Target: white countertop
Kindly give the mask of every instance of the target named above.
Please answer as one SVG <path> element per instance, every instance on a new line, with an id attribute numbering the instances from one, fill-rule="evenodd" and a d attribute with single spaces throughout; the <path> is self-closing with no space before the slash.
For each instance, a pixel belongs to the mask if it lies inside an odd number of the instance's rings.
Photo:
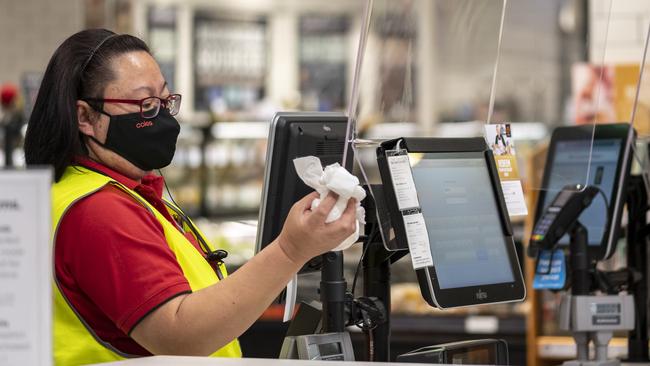
<path id="1" fill-rule="evenodd" d="M 364 362 L 320 361 L 273 359 L 237 358 L 218 358 L 196 357 L 162 356 L 156 356 L 152 357 L 145 357 L 125 361 L 97 364 L 97 366 L 222 366 L 293 366 L 305 364 L 312 366 L 368 366 L 393 365 L 426 365 L 431 366 L 434 364 L 392 363 Z"/>
<path id="2" fill-rule="evenodd" d="M 197 357 L 163 356 L 155 356 L 153 357 L 145 357 L 125 361 L 97 364 L 95 366 L 222 366 L 295 366 L 299 365 L 320 366 L 372 366 L 391 365 L 436 366 L 432 364 L 396 363 L 363 362 L 321 361 L 293 360 L 241 358 L 219 358 Z M 647 364 L 640 364 L 622 363 L 621 366 L 630 366 L 649 365 Z"/>

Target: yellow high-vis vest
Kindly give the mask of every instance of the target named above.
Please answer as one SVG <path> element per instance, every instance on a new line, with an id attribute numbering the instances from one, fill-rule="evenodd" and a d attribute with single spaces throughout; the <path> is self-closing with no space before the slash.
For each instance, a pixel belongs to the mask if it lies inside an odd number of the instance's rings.
<path id="1" fill-rule="evenodd" d="M 218 282 L 218 278 L 213 268 L 191 242 L 171 223 L 159 212 L 135 191 L 131 190 L 109 177 L 79 166 L 70 166 L 65 171 L 60 181 L 52 186 L 52 229 L 52 244 L 56 245 L 57 231 L 62 218 L 68 209 L 80 200 L 100 190 L 110 184 L 122 190 L 131 196 L 151 213 L 162 225 L 167 243 L 175 255 L 176 259 L 189 283 L 192 291 L 197 291 Z M 56 277 L 54 276 L 53 294 L 54 320 L 54 357 L 55 365 L 60 366 L 78 365 L 116 361 L 138 356 L 125 354 L 99 339 L 66 299 L 59 287 Z M 215 357 L 241 357 L 241 349 L 236 339 L 211 355 Z M 222 264 L 219 268 L 225 274 L 225 269 Z"/>

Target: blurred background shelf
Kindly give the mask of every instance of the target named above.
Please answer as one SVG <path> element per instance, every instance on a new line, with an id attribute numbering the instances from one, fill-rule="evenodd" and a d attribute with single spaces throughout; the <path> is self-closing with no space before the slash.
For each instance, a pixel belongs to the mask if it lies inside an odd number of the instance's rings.
<path id="1" fill-rule="evenodd" d="M 576 345 L 572 337 L 546 336 L 540 336 L 537 341 L 537 351 L 540 358 L 550 361 L 553 360 L 568 360 L 575 357 L 576 351 Z M 609 356 L 615 358 L 624 359 L 627 355 L 627 339 L 614 337 L 609 344 L 608 352 Z M 593 355 L 594 350 L 593 346 L 589 348 L 592 355 Z"/>

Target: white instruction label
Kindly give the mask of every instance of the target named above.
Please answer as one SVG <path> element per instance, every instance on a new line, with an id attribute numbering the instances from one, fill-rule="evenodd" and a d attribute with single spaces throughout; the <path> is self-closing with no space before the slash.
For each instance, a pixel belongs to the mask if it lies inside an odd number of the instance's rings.
<path id="1" fill-rule="evenodd" d="M 527 208 L 525 200 L 521 183 L 519 180 L 515 180 L 511 181 L 502 180 L 501 185 L 504 197 L 505 202 L 510 216 L 522 216 L 527 215 Z"/>
<path id="2" fill-rule="evenodd" d="M 527 208 L 517 165 L 516 153 L 511 125 L 509 124 L 490 124 L 485 126 L 485 134 L 488 145 L 493 152 L 495 162 L 502 188 L 509 216 L 523 216 L 527 215 Z"/>
<path id="3" fill-rule="evenodd" d="M 417 269 L 429 266 L 433 266 L 433 263 L 428 234 L 425 221 L 422 213 L 413 213 L 415 214 L 404 215 L 403 217 L 409 249 L 412 260 L 413 268 Z"/>
<path id="4" fill-rule="evenodd" d="M 398 205 L 398 209 L 402 210 L 410 208 L 419 207 L 419 203 L 410 165 L 409 157 L 405 154 L 399 154 L 401 155 L 387 156 L 388 164 Z"/>

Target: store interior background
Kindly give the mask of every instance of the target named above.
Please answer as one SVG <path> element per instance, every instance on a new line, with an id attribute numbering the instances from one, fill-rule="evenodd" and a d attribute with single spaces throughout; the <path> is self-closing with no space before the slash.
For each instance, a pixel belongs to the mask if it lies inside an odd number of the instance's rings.
<path id="1" fill-rule="evenodd" d="M 15 83 L 22 93 L 22 105 L 27 111 L 49 57 L 65 38 L 81 29 L 99 27 L 140 36 L 149 44 L 172 90 L 184 96 L 179 119 L 183 125 L 174 162 L 162 171 L 176 200 L 214 243 L 229 251 L 228 265 L 234 270 L 254 254 L 256 223 L 261 193 L 269 122 L 276 111 L 290 110 L 347 112 L 352 86 L 364 1 L 336 0 L 0 0 L 0 83 Z M 402 3 L 413 4 L 419 10 L 415 18 L 397 14 L 385 18 L 385 25 L 370 33 L 360 90 L 359 135 L 365 137 L 481 135 L 488 109 L 501 10 L 501 0 L 395 0 L 396 8 Z M 650 6 L 646 0 L 611 0 L 592 0 L 510 0 L 506 12 L 493 122 L 511 121 L 530 211 L 534 204 L 534 190 L 526 190 L 542 173 L 544 143 L 555 126 L 575 124 L 572 75 L 576 64 L 609 64 L 630 72 L 635 81 L 650 20 Z M 513 364 L 550 365 L 571 357 L 571 339 L 556 327 L 557 295 L 529 291 L 526 303 L 477 307 L 443 312 L 429 308 L 421 298 L 409 261 L 403 259 L 393 272 L 393 356 L 422 346 L 448 341 L 488 337 L 507 339 Z M 276 357 L 286 325 L 281 324 L 279 307 L 272 307 L 242 339 L 245 356 Z M 530 262 L 522 257 L 532 219 L 531 215 L 513 221 L 521 260 L 530 283 Z M 318 275 L 301 277 L 299 298 L 317 299 Z M 346 251 L 346 276 L 350 283 L 360 254 L 357 247 Z M 414 38 L 421 47 L 410 68 L 398 54 L 406 52 Z M 423 70 L 406 93 L 403 77 L 405 70 Z M 616 338 L 611 353 L 618 356 L 626 351 L 623 338 Z M 19 147 L 12 153 L 18 166 L 25 163 Z M 621 266 L 624 255 L 617 253 L 608 265 Z M 403 103 L 403 95 L 412 95 L 413 103 Z M 629 115 L 629 105 L 616 115 Z M 355 344 L 361 344 L 361 334 L 355 333 Z"/>

